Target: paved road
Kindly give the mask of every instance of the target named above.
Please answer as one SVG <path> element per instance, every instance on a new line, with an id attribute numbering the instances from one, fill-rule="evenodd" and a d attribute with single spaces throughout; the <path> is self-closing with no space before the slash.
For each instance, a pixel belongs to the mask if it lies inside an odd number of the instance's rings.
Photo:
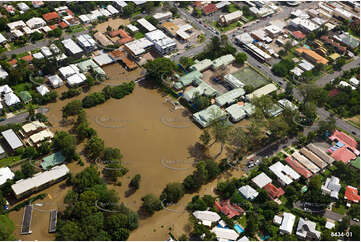
<path id="1" fill-rule="evenodd" d="M 0 122 L 0 126 L 6 125 L 9 124 L 13 124 L 22 123 L 26 121 L 29 114 L 28 112 L 26 112 L 18 114 L 11 118 L 9 118 L 5 120 Z M 37 111 L 37 113 L 41 113 L 44 114 L 49 111 L 48 110 L 47 108 L 38 108 Z"/>
<path id="2" fill-rule="evenodd" d="M 47 46 L 51 43 L 52 40 L 48 39 L 46 39 L 44 40 L 35 42 L 20 48 L 18 48 L 14 50 L 6 52 L 5 53 L 6 56 L 10 56 L 14 54 L 19 54 L 33 50 L 38 49 L 42 47 Z M 62 35 L 62 38 L 66 39 L 69 38 L 76 37 L 82 34 L 88 33 L 89 31 L 87 30 L 85 30 L 80 32 L 69 34 L 71 33 L 66 33 Z"/>

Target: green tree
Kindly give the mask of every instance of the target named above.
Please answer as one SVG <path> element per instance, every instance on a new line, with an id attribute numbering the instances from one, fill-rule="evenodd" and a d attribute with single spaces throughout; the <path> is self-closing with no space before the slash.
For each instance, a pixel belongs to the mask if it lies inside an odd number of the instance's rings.
<path id="1" fill-rule="evenodd" d="M 258 230 L 258 226 L 257 215 L 254 213 L 249 213 L 248 216 L 247 225 L 245 229 L 246 234 L 250 236 L 251 238 Z"/>
<path id="2" fill-rule="evenodd" d="M 214 122 L 213 122 L 211 126 L 211 131 L 213 138 L 214 136 L 215 142 L 216 142 L 221 144 L 221 148 L 219 154 L 221 154 L 223 150 L 225 144 L 228 138 L 230 127 L 226 122 L 225 120 L 218 120 Z"/>
<path id="3" fill-rule="evenodd" d="M 169 183 L 164 189 L 160 197 L 161 200 L 165 203 L 175 203 L 179 201 L 184 195 L 184 189 L 182 183 L 178 183 L 174 182 L 176 183 Z"/>
<path id="4" fill-rule="evenodd" d="M 65 156 L 67 160 L 71 161 L 75 156 L 76 142 L 76 137 L 64 131 L 59 131 L 61 132 L 56 132 L 54 136 L 53 143 L 55 149 L 58 150 L 62 151 L 63 155 Z"/>
<path id="5" fill-rule="evenodd" d="M 352 234 L 351 240 L 354 241 L 360 241 L 360 226 L 358 225 L 351 225 L 350 228 L 350 230 L 349 230 Z"/>
<path id="6" fill-rule="evenodd" d="M 6 215 L 0 215 L 0 240 L 3 241 L 14 240 L 13 231 L 15 230 L 15 226 L 12 220 Z"/>
<path id="7" fill-rule="evenodd" d="M 131 180 L 129 184 L 129 188 L 130 187 L 137 190 L 138 188 L 139 190 L 139 184 L 141 179 L 141 175 L 140 174 L 136 174 Z"/>
<path id="8" fill-rule="evenodd" d="M 168 58 L 161 57 L 163 58 L 158 58 L 151 61 L 149 61 L 143 66 L 146 70 L 146 78 L 151 81 L 158 84 L 162 84 L 162 81 L 171 76 L 176 67 L 175 63 L 173 62 Z"/>
<path id="9" fill-rule="evenodd" d="M 34 175 L 35 171 L 33 165 L 31 165 L 31 164 L 27 162 L 21 165 L 21 170 L 25 177 L 26 178 L 32 177 Z"/>
<path id="10" fill-rule="evenodd" d="M 201 9 L 200 9 L 196 7 L 197 8 L 193 8 L 193 10 L 192 15 L 197 18 L 200 18 L 202 16 L 202 12 Z"/>
<path id="11" fill-rule="evenodd" d="M 198 110 L 202 110 L 206 108 L 211 105 L 211 99 L 209 97 L 202 95 L 197 94 L 199 93 L 195 93 L 195 95 L 193 99 L 194 104 L 197 109 Z"/>
<path id="12" fill-rule="evenodd" d="M 209 143 L 211 139 L 211 135 L 209 134 L 208 130 L 203 130 L 203 131 L 199 138 L 200 140 L 203 144 L 203 145 L 207 146 Z"/>
<path id="13" fill-rule="evenodd" d="M 123 11 L 124 16 L 128 17 L 135 12 L 135 8 L 133 4 L 129 4 L 122 9 Z"/>
<path id="14" fill-rule="evenodd" d="M 241 52 L 237 53 L 236 57 L 235 55 L 236 63 L 237 63 L 241 65 L 243 65 L 247 59 L 248 58 L 246 54 L 244 52 Z"/>
<path id="15" fill-rule="evenodd" d="M 96 168 L 97 167 L 92 166 L 86 168 L 71 179 L 71 183 L 73 186 L 73 190 L 78 193 L 81 193 L 87 189 L 99 184 L 103 184 L 103 180 L 100 177 Z"/>
<path id="16" fill-rule="evenodd" d="M 183 56 L 179 59 L 180 65 L 181 63 L 183 67 L 186 68 L 187 68 L 194 64 L 194 60 L 190 57 L 187 57 Z"/>
<path id="17" fill-rule="evenodd" d="M 75 100 L 70 102 L 65 106 L 64 106 L 62 110 L 63 114 L 63 117 L 66 118 L 70 116 L 72 116 L 80 114 L 83 110 L 82 102 L 79 100 Z"/>
<path id="18" fill-rule="evenodd" d="M 141 207 L 144 211 L 152 215 L 155 211 L 158 211 L 162 209 L 161 200 L 154 195 L 152 194 L 148 194 L 142 198 L 143 203 Z"/>
<path id="19" fill-rule="evenodd" d="M 81 228 L 77 222 L 69 221 L 65 222 L 67 223 L 64 222 L 57 226 L 56 239 L 56 240 L 61 241 L 68 241 L 72 240 L 77 241 L 85 240 L 86 238 L 85 234 L 84 233 Z"/>
<path id="20" fill-rule="evenodd" d="M 104 141 L 100 138 L 97 136 L 92 136 L 87 142 L 85 148 L 87 155 L 90 159 L 94 160 L 101 155 L 101 154 L 104 150 Z"/>

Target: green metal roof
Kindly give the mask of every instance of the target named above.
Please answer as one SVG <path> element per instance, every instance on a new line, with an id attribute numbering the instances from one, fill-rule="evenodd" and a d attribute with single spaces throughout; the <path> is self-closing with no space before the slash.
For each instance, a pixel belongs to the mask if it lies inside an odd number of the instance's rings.
<path id="1" fill-rule="evenodd" d="M 31 94 L 27 91 L 22 91 L 18 93 L 18 95 L 21 99 L 23 102 L 27 102 L 31 100 L 32 100 L 32 98 Z"/>
<path id="2" fill-rule="evenodd" d="M 357 157 L 355 160 L 351 161 L 351 165 L 356 168 L 359 169 L 360 169 L 360 157 Z"/>
<path id="3" fill-rule="evenodd" d="M 62 163 L 65 161 L 65 158 L 61 152 L 56 152 L 44 158 L 43 157 L 43 162 L 40 164 L 42 168 L 43 169 L 45 170 L 52 167 Z"/>
<path id="4" fill-rule="evenodd" d="M 245 92 L 243 88 L 236 88 L 221 95 L 215 98 L 216 103 L 220 106 L 223 106 L 227 104 L 231 104 L 235 102 L 237 99 L 245 94 Z"/>
<path id="5" fill-rule="evenodd" d="M 226 66 L 232 63 L 235 59 L 235 57 L 231 54 L 227 54 L 229 55 L 225 55 L 218 58 L 214 60 L 213 61 L 212 65 L 214 69 L 217 69 L 223 65 Z"/>
<path id="6" fill-rule="evenodd" d="M 191 66 L 190 67 L 191 70 L 199 71 L 203 71 L 207 69 L 212 66 L 212 61 L 209 59 L 205 59 L 201 61 L 196 60 L 196 63 Z"/>
<path id="7" fill-rule="evenodd" d="M 179 78 L 179 82 L 184 86 L 187 86 L 191 84 L 198 79 L 202 80 L 203 74 L 201 72 L 197 71 L 193 71 Z"/>
<path id="8" fill-rule="evenodd" d="M 193 113 L 193 118 L 203 127 L 207 127 L 212 121 L 226 117 L 226 112 L 216 105 L 212 105 L 207 108 L 201 111 L 194 114 Z"/>
<path id="9" fill-rule="evenodd" d="M 95 68 L 99 67 L 92 59 L 88 59 L 88 60 L 83 61 L 79 63 L 77 63 L 77 67 L 83 72 L 89 71 L 91 67 L 95 69 Z"/>

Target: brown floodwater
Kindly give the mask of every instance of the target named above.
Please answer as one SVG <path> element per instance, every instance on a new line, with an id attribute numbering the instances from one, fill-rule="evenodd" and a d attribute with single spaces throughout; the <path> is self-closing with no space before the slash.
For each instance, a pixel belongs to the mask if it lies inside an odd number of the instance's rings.
<path id="1" fill-rule="evenodd" d="M 202 130 L 191 121 L 190 114 L 184 109 L 174 110 L 172 103 L 174 101 L 143 83 L 135 87 L 133 93 L 119 100 L 111 99 L 101 105 L 86 110 L 90 126 L 96 130 L 98 134 L 104 141 L 106 147 L 119 148 L 123 156 L 123 164 L 130 170 L 127 174 L 118 180 L 122 182 L 122 186 L 108 185 L 117 192 L 122 202 L 135 211 L 139 209 L 142 197 L 149 193 L 159 196 L 166 184 L 173 182 L 182 182 L 185 177 L 193 172 L 194 168 L 193 163 L 199 153 L 195 147 Z M 168 232 L 172 232 L 176 236 L 189 232 L 188 223 L 188 213 L 183 211 L 193 195 L 186 195 L 179 203 L 170 207 L 176 211 L 163 210 L 148 218 L 140 219 L 139 228 L 130 235 L 130 240 L 164 240 L 168 238 Z M 19 227 L 14 235 L 21 240 L 54 240 L 54 235 L 48 234 L 49 213 L 35 210 L 32 225 L 32 235 L 19 236 Z M 87 93 L 83 93 L 79 96 L 47 105 L 50 110 L 47 114 L 49 121 L 55 124 L 52 130 L 68 130 L 71 126 L 62 126 L 59 121 L 63 118 L 61 110 L 64 105 L 72 100 L 79 99 L 95 91 L 99 91 L 105 86 L 101 84 L 94 87 Z M 105 84 L 115 85 L 137 79 L 141 74 L 141 68 L 131 72 L 126 71 L 118 64 L 113 64 L 103 68 L 110 78 Z M 61 211 L 63 207 L 63 200 L 69 188 L 61 188 L 61 183 L 42 191 L 51 195 L 43 201 L 55 202 Z M 140 188 L 134 193 L 129 193 L 128 188 L 129 181 L 136 173 L 141 175 Z M 18 212 L 13 212 L 9 215 L 17 225 L 21 224 L 23 209 Z M 212 188 L 216 186 L 217 180 L 203 187 L 200 194 L 212 194 Z M 210 155 L 215 156 L 221 148 L 217 143 L 210 147 Z M 68 165 L 74 175 L 84 168 L 74 164 Z M 59 93 L 66 90 L 66 86 L 58 89 Z M 241 171 L 236 171 L 236 176 L 240 175 Z M 226 174 L 218 179 L 225 179 Z M 46 206 L 51 207 L 52 203 Z M 100 171 L 103 166 L 99 166 Z"/>

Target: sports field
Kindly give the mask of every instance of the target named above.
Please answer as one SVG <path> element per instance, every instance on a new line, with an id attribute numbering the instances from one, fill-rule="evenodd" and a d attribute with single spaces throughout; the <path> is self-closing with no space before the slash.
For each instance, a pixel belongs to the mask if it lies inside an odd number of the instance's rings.
<path id="1" fill-rule="evenodd" d="M 250 67 L 247 66 L 231 74 L 238 79 L 246 85 L 250 85 L 254 87 L 254 88 L 258 88 L 265 85 L 269 83 L 267 79 L 265 78 L 260 74 L 256 71 Z"/>

